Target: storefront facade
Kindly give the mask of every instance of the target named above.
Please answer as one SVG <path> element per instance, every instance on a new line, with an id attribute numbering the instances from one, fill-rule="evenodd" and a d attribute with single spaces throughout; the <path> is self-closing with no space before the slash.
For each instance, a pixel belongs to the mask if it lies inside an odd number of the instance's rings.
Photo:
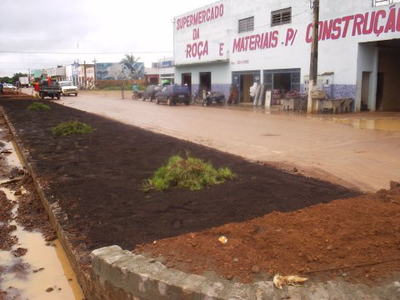
<path id="1" fill-rule="evenodd" d="M 309 2 L 283 0 L 279 1 L 266 0 L 261 2 L 255 1 L 223 0 L 176 17 L 174 21 L 174 39 L 175 77 L 176 83 L 190 83 L 192 89 L 204 89 L 223 92 L 228 97 L 232 83 L 240 89 L 240 102 L 251 102 L 248 88 L 256 82 L 264 84 L 268 90 L 287 92 L 294 90 L 305 93 L 309 77 L 312 25 L 312 10 Z M 318 77 L 318 86 L 332 98 L 351 98 L 355 100 L 354 110 L 400 110 L 400 100 L 397 96 L 399 87 L 393 82 L 400 82 L 400 50 L 400 4 L 398 0 L 378 1 L 333 1 L 321 0 L 320 5 Z"/>

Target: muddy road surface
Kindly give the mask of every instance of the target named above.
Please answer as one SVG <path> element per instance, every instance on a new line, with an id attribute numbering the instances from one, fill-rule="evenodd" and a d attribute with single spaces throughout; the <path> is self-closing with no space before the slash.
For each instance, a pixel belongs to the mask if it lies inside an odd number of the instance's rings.
<path id="1" fill-rule="evenodd" d="M 400 147 L 400 113 L 378 113 L 335 115 L 314 115 L 308 116 L 292 113 L 286 114 L 268 112 L 264 110 L 256 110 L 251 107 L 244 108 L 222 107 L 206 107 L 177 105 L 172 107 L 164 105 L 157 105 L 148 101 L 132 100 L 130 91 L 125 91 L 125 99 L 121 99 L 121 92 L 81 92 L 78 97 L 64 97 L 58 102 L 71 107 L 101 115 L 112 119 L 211 147 L 253 160 L 267 162 L 288 170 L 296 170 L 306 175 L 365 191 L 376 191 L 382 188 L 389 188 L 389 181 L 400 179 L 400 160 L 398 155 Z M 375 129 L 367 124 L 380 124 Z"/>

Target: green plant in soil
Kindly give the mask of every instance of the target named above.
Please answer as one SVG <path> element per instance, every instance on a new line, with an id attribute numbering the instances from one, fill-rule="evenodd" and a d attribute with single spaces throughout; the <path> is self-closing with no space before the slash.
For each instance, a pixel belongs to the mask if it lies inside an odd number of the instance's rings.
<path id="1" fill-rule="evenodd" d="M 83 134 L 92 133 L 94 130 L 91 126 L 85 123 L 80 122 L 76 121 L 71 121 L 73 122 L 65 122 L 61 123 L 52 129 L 52 133 L 55 135 L 60 136 L 66 136 L 78 134 Z"/>
<path id="2" fill-rule="evenodd" d="M 47 111 L 51 109 L 50 106 L 44 104 L 40 102 L 36 102 L 36 101 L 32 103 L 28 108 L 29 109 L 27 110 L 38 111 L 42 110 Z"/>
<path id="3" fill-rule="evenodd" d="M 228 168 L 215 169 L 210 163 L 207 163 L 200 159 L 193 157 L 186 151 L 186 158 L 183 158 L 179 155 L 177 155 L 170 157 L 166 164 L 161 167 L 155 172 L 153 177 L 144 183 L 144 190 L 150 190 L 152 189 L 162 191 L 174 188 L 184 188 L 192 190 L 199 190 L 206 186 L 220 184 L 237 176 Z"/>

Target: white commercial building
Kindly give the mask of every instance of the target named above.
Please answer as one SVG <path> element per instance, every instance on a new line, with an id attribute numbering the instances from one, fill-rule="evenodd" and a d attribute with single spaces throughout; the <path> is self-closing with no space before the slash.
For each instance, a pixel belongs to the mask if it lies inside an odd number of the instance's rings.
<path id="1" fill-rule="evenodd" d="M 47 76 L 57 80 L 65 80 L 66 78 L 66 67 L 64 66 L 58 66 L 54 68 L 47 69 Z"/>
<path id="2" fill-rule="evenodd" d="M 223 0 L 179 16 L 174 19 L 174 39 L 175 83 L 190 84 L 192 90 L 202 88 L 225 93 L 228 98 L 231 85 L 235 84 L 239 89 L 240 102 L 250 102 L 249 88 L 256 82 L 265 84 L 268 90 L 285 92 L 296 90 L 302 92 L 306 90 L 310 67 L 312 23 L 312 1 L 284 0 L 243 1 L 235 0 Z M 400 0 L 372 0 L 334 1 L 320 0 L 318 71 L 321 86 L 331 98 L 353 98 L 356 112 L 362 109 L 377 110 L 400 110 Z"/>
<path id="3" fill-rule="evenodd" d="M 152 67 L 145 70 L 146 80 L 147 83 L 156 84 L 161 84 L 164 82 L 169 82 L 170 84 L 174 84 L 174 59 L 171 57 L 165 57 L 161 59 L 160 60 L 159 58 L 157 62 L 152 63 Z"/>

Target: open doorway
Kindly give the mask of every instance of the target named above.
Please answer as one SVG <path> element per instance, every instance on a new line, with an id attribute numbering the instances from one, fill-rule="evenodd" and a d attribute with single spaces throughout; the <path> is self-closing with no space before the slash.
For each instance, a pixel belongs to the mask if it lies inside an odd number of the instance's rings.
<path id="1" fill-rule="evenodd" d="M 379 50 L 378 67 L 377 82 L 376 105 L 376 110 L 387 111 L 400 111 L 400 84 L 399 86 L 400 78 L 400 38 L 395 40 L 391 40 L 379 42 L 377 44 Z"/>
<path id="2" fill-rule="evenodd" d="M 260 83 L 260 72 L 258 71 L 246 71 L 242 72 L 233 72 L 232 75 L 232 81 L 233 85 L 238 88 L 238 92 L 239 102 L 242 103 L 252 103 L 253 99 L 250 95 L 250 89 L 253 85 L 255 82 Z"/>
<path id="3" fill-rule="evenodd" d="M 189 86 L 190 91 L 191 90 L 192 82 L 192 78 L 191 73 L 183 73 L 182 76 L 182 81 L 181 81 L 183 85 L 185 85 Z"/>
<path id="4" fill-rule="evenodd" d="M 286 92 L 290 91 L 291 89 L 291 74 L 289 73 L 276 73 L 272 76 L 274 76 L 274 89 L 283 90 Z"/>
<path id="5" fill-rule="evenodd" d="M 249 103 L 252 102 L 252 99 L 250 95 L 250 88 L 253 84 L 253 75 L 248 74 L 246 75 L 241 75 L 240 86 L 240 98 L 241 102 L 245 103 Z"/>
<path id="6" fill-rule="evenodd" d="M 362 82 L 361 101 L 361 111 L 365 111 L 369 110 L 369 104 L 368 106 L 369 101 L 370 87 L 370 82 L 371 72 L 362 72 Z"/>
<path id="7" fill-rule="evenodd" d="M 201 72 L 200 75 L 200 89 L 203 90 L 211 91 L 211 72 Z"/>
<path id="8" fill-rule="evenodd" d="M 376 100 L 376 110 L 382 110 L 383 99 L 384 93 L 383 95 L 384 87 L 384 73 L 382 72 L 378 72 L 377 77 L 377 81 Z"/>
<path id="9" fill-rule="evenodd" d="M 282 99 L 284 99 L 289 91 L 295 91 L 300 92 L 300 77 L 301 70 L 298 68 L 294 69 L 282 69 L 268 70 L 264 71 L 264 81 L 267 91 L 272 91 L 272 98 L 271 105 L 282 105 Z"/>

